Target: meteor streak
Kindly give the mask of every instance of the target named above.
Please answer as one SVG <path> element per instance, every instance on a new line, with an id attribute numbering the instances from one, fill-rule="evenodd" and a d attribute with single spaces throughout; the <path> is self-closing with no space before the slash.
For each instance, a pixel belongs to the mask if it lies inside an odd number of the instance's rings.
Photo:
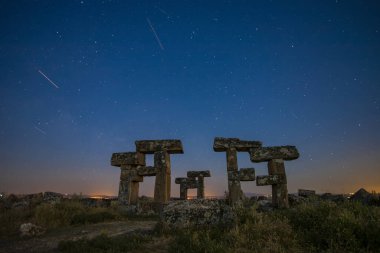
<path id="1" fill-rule="evenodd" d="M 164 51 L 164 47 L 161 42 L 158 36 L 158 35 L 155 30 L 149 18 L 147 18 L 147 21 L 151 29 L 155 36 L 156 40 L 158 43 L 162 51 L 163 49 Z"/>
<path id="2" fill-rule="evenodd" d="M 55 88 L 59 88 L 59 86 L 57 85 L 50 79 L 40 70 L 37 71 L 46 78 Z"/>

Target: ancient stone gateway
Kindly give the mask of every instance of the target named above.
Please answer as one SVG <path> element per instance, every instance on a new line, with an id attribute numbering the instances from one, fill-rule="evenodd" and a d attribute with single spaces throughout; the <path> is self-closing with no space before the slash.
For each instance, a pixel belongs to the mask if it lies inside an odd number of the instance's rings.
<path id="1" fill-rule="evenodd" d="M 211 175 L 210 170 L 205 170 L 207 171 L 188 171 L 187 174 L 187 178 L 176 178 L 175 181 L 176 184 L 180 184 L 180 199 L 184 199 L 183 200 L 187 199 L 187 193 L 188 189 L 197 189 L 197 199 L 203 199 L 204 197 L 204 177 L 210 177 Z"/>
<path id="2" fill-rule="evenodd" d="M 277 146 L 273 147 L 263 147 L 256 149 L 252 149 L 250 152 L 250 158 L 252 162 L 268 162 L 268 176 L 257 176 L 256 182 L 257 186 L 272 185 L 272 202 L 275 207 L 281 208 L 285 208 L 289 207 L 288 200 L 287 182 L 285 170 L 284 160 L 292 160 L 297 159 L 299 155 L 298 151 L 295 146 Z"/>
<path id="3" fill-rule="evenodd" d="M 261 147 L 262 143 L 258 141 L 245 141 L 235 138 L 224 138 L 216 137 L 214 140 L 213 150 L 217 152 L 226 152 L 227 166 L 228 185 L 229 195 L 229 200 L 232 206 L 233 205 L 240 203 L 243 198 L 240 181 L 255 181 L 255 170 L 252 168 L 243 169 L 239 171 L 238 167 L 237 156 L 237 152 L 249 152 L 256 149 Z"/>
<path id="4" fill-rule="evenodd" d="M 165 203 L 170 200 L 171 182 L 171 175 L 170 154 L 183 154 L 183 149 L 182 144 L 180 140 L 143 140 L 135 142 L 136 147 L 136 151 L 145 154 L 154 154 L 154 167 L 140 167 L 139 170 L 141 175 L 156 175 L 154 197 L 155 202 L 160 203 Z"/>

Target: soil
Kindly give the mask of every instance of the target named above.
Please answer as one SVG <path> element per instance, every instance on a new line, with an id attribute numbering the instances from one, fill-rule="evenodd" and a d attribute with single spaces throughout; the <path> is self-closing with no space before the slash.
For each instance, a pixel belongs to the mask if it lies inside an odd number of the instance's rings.
<path id="1" fill-rule="evenodd" d="M 148 220 L 150 221 L 120 221 L 94 224 L 57 229 L 50 231 L 40 236 L 31 238 L 16 238 L 5 240 L 0 240 L 0 253 L 17 253 L 34 252 L 49 253 L 58 252 L 57 249 L 58 243 L 63 240 L 78 240 L 84 238 L 90 239 L 102 234 L 105 234 L 111 237 L 134 232 L 137 231 L 149 231 L 153 229 L 157 221 Z M 167 243 L 164 238 L 163 240 L 155 240 L 145 245 L 137 252 L 166 252 L 166 247 Z"/>

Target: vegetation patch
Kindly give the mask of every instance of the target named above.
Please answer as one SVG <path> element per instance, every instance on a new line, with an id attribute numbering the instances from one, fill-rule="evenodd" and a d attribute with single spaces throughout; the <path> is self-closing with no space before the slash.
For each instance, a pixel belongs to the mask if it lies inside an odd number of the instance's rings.
<path id="1" fill-rule="evenodd" d="M 77 241 L 63 241 L 59 243 L 58 249 L 60 252 L 81 253 L 85 252 L 98 253 L 116 253 L 129 252 L 136 249 L 140 248 L 143 243 L 146 243 L 151 240 L 151 236 L 143 235 L 136 234 L 134 235 L 126 235 L 114 237 L 108 237 L 105 235 L 101 235 L 94 238 L 90 240 L 86 239 L 82 239 Z"/>

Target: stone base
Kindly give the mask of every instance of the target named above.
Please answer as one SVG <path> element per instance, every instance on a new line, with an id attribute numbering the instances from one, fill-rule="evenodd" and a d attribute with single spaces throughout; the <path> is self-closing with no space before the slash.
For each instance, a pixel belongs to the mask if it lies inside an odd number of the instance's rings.
<path id="1" fill-rule="evenodd" d="M 224 200 L 217 200 L 198 199 L 194 200 L 189 200 L 173 201 L 164 207 L 161 217 L 162 221 L 166 223 L 170 227 L 178 228 L 191 227 L 201 227 L 213 225 L 227 225 L 232 224 L 236 217 L 236 215 L 232 208 L 226 204 Z"/>

